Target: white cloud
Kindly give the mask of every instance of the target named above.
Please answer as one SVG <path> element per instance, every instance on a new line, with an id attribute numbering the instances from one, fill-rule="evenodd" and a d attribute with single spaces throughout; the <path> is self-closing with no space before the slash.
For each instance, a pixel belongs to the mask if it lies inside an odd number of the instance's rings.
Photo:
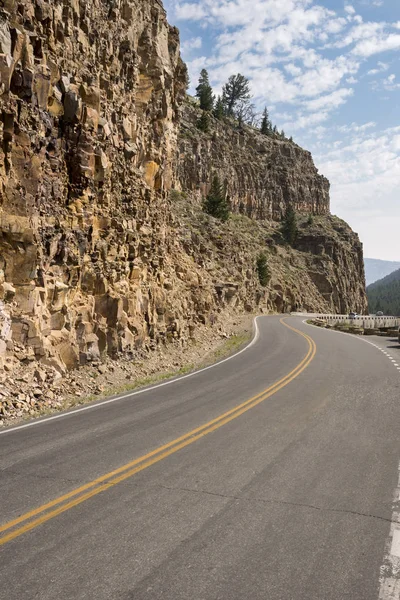
<path id="1" fill-rule="evenodd" d="M 373 7 L 379 7 L 383 6 L 384 0 L 361 0 L 360 4 Z"/>
<path id="2" fill-rule="evenodd" d="M 389 65 L 385 63 L 381 62 L 378 62 L 376 68 L 372 69 L 367 72 L 367 75 L 374 75 L 385 71 L 389 69 Z"/>
<path id="3" fill-rule="evenodd" d="M 312 127 L 313 134 L 317 127 L 314 126 L 322 126 L 319 124 L 326 122 L 329 117 L 328 111 L 319 111 L 314 113 L 308 114 L 300 112 L 298 114 L 294 115 L 295 119 L 292 118 L 284 123 L 283 126 L 286 131 L 297 132 Z"/>
<path id="4" fill-rule="evenodd" d="M 202 18 L 206 16 L 206 11 L 200 4 L 192 3 L 185 3 L 176 5 L 176 15 L 178 19 L 183 20 L 197 20 Z"/>
<path id="5" fill-rule="evenodd" d="M 358 23 L 349 29 L 343 37 L 335 42 L 332 43 L 330 47 L 335 48 L 345 48 L 359 42 L 372 39 L 374 40 L 385 31 L 385 23 L 373 22 L 368 22 L 366 23 Z"/>
<path id="6" fill-rule="evenodd" d="M 327 95 L 319 96 L 319 97 L 307 102 L 306 105 L 307 110 L 313 111 L 320 110 L 332 110 L 345 103 L 348 97 L 352 96 L 354 92 L 352 89 L 346 88 L 341 88 Z"/>
<path id="7" fill-rule="evenodd" d="M 344 133 L 355 132 L 355 133 L 364 132 L 369 129 L 376 127 L 377 124 L 375 122 L 371 121 L 361 125 L 356 124 L 358 123 L 353 123 L 339 127 L 338 130 L 339 131 Z"/>
<path id="8" fill-rule="evenodd" d="M 292 63 L 288 63 L 290 64 L 284 66 L 284 68 L 290 75 L 294 76 L 298 76 L 302 74 L 302 69 L 298 66 Z"/>
<path id="9" fill-rule="evenodd" d="M 183 53 L 189 52 L 192 50 L 194 50 L 202 48 L 202 38 L 200 37 L 195 37 L 188 40 L 185 40 L 181 45 L 181 49 Z"/>
<path id="10" fill-rule="evenodd" d="M 382 84 L 384 89 L 388 91 L 393 91 L 399 89 L 400 89 L 400 83 L 396 82 L 396 74 L 392 74 L 387 77 L 387 78 L 383 80 Z"/>
<path id="11" fill-rule="evenodd" d="M 353 50 L 353 54 L 366 58 L 379 53 L 400 49 L 400 34 L 391 34 L 383 36 L 377 36 L 362 40 L 357 43 Z"/>
<path id="12" fill-rule="evenodd" d="M 400 224 L 400 206 L 398 202 L 398 183 L 400 179 L 400 127 L 390 128 L 382 132 L 367 133 L 375 125 L 367 123 L 363 126 L 348 127 L 347 133 L 353 131 L 356 135 L 345 145 L 334 148 L 321 147 L 320 155 L 315 157 L 318 167 L 332 181 L 332 211 L 338 213 L 356 227 L 365 243 L 367 255 L 395 260 L 400 258 L 400 246 L 395 256 L 393 240 L 398 240 L 398 228 Z"/>

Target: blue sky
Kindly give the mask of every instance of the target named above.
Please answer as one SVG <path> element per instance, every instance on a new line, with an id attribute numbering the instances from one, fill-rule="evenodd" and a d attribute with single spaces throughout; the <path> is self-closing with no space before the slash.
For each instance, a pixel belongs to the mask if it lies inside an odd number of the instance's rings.
<path id="1" fill-rule="evenodd" d="M 192 84 L 195 88 L 201 67 L 208 69 L 213 86 L 218 92 L 230 74 L 240 72 L 250 78 L 255 103 L 260 109 L 267 104 L 274 122 L 298 143 L 311 151 L 318 169 L 331 180 L 332 212 L 347 220 L 360 235 L 367 257 L 400 261 L 400 0 L 247 0 L 164 0 L 170 23 L 178 26 L 181 32 L 183 58 L 188 63 Z"/>

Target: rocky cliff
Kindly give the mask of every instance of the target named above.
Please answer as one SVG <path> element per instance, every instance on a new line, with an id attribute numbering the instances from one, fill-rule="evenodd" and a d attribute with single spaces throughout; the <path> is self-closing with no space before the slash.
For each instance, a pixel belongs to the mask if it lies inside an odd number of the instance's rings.
<path id="1" fill-rule="evenodd" d="M 184 345 L 203 327 L 211 327 L 228 312 L 293 309 L 362 311 L 366 308 L 361 249 L 358 239 L 345 225 L 329 216 L 329 184 L 315 169 L 310 154 L 292 143 L 264 138 L 252 130 L 214 122 L 210 134 L 201 134 L 196 127 L 197 108 L 185 104 L 186 68 L 180 59 L 178 30 L 169 26 L 160 0 L 3 0 L 0 12 L 0 358 L 8 373 L 20 365 L 38 364 L 57 375 L 108 356 L 131 355 L 169 341 Z M 224 225 L 201 212 L 201 198 L 215 169 L 228 181 L 231 202 L 236 215 Z M 302 214 L 316 215 L 313 228 L 301 223 L 297 249 L 285 248 L 280 237 L 278 220 L 289 202 Z M 259 285 L 255 261 L 261 250 L 267 252 L 271 279 L 267 289 Z"/>
<path id="2" fill-rule="evenodd" d="M 163 302 L 162 257 L 169 254 L 166 226 L 169 217 L 165 199 L 172 182 L 178 123 L 178 108 L 186 88 L 186 69 L 180 58 L 178 32 L 167 23 L 164 9 L 158 0 L 77 1 L 6 0 L 0 15 L 1 135 L 2 142 L 0 150 L 1 204 L 0 222 L 1 270 L 5 301 L 10 309 L 1 349 L 17 344 L 33 356 L 62 370 L 76 366 L 101 354 L 133 349 L 154 331 L 158 305 Z"/>
<path id="3" fill-rule="evenodd" d="M 177 183 L 190 199 L 190 206 L 199 208 L 210 187 L 211 174 L 216 173 L 224 184 L 234 213 L 259 221 L 258 228 L 254 225 L 251 234 L 246 236 L 245 218 L 241 220 L 240 229 L 229 253 L 214 262 L 231 264 L 239 260 L 236 249 L 243 248 L 246 257 L 244 263 L 248 264 L 249 256 L 256 256 L 257 250 L 267 253 L 272 276 L 268 289 L 263 291 L 260 301 L 252 301 L 271 310 L 285 311 L 297 309 L 345 313 L 355 310 L 363 314 L 367 309 L 362 243 L 346 223 L 330 214 L 329 180 L 318 173 L 310 153 L 291 141 L 276 135 L 264 136 L 257 129 L 226 120 L 220 121 L 210 116 L 209 130 L 206 134 L 198 128 L 201 112 L 193 99 L 187 98 L 181 112 L 181 122 L 177 154 Z M 294 206 L 300 225 L 297 240 L 292 249 L 283 246 L 279 231 L 282 218 L 288 205 Z M 246 282 L 245 271 L 235 275 L 240 282 Z M 291 274 L 286 268 L 288 264 L 295 267 Z M 192 223 L 197 221 L 192 210 Z"/>
<path id="4" fill-rule="evenodd" d="M 209 135 L 200 135 L 197 125 L 199 118 L 199 112 L 189 99 L 182 112 L 178 154 L 178 177 L 183 189 L 203 195 L 207 193 L 211 172 L 218 172 L 221 180 L 226 185 L 233 210 L 252 218 L 280 220 L 285 212 L 287 205 L 291 204 L 298 213 L 325 215 L 330 213 L 329 182 L 325 177 L 319 174 L 313 162 L 311 154 L 288 140 L 282 140 L 277 136 L 263 136 L 256 129 L 249 127 L 242 127 L 232 121 L 212 119 Z"/>

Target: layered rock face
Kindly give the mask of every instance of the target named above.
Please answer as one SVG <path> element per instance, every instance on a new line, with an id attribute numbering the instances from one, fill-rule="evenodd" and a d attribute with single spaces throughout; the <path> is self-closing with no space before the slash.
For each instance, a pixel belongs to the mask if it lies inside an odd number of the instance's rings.
<path id="1" fill-rule="evenodd" d="M 361 312 L 366 306 L 362 290 L 361 250 L 357 239 L 348 232 L 309 233 L 313 239 L 299 238 L 299 252 L 276 247 L 276 226 L 244 219 L 279 219 L 289 202 L 302 214 L 329 215 L 329 184 L 315 169 L 310 154 L 291 143 L 267 139 L 252 131 L 216 124 L 211 135 L 201 135 L 196 128 L 196 108 L 185 107 L 179 144 L 178 135 L 186 86 L 186 68 L 180 59 L 178 30 L 169 26 L 160 0 L 3 0 L 0 17 L 0 359 L 9 372 L 17 362 L 26 365 L 38 361 L 47 369 L 60 373 L 103 357 L 131 353 L 174 339 L 183 345 L 202 327 L 211 327 L 226 311 L 285 310 L 300 308 L 343 311 L 344 305 Z M 224 228 L 201 212 L 201 200 L 215 169 L 228 181 L 233 210 L 243 215 Z M 272 275 L 270 289 L 261 289 L 255 268 L 256 256 L 267 247 Z M 241 232 L 250 227 L 249 241 Z M 326 242 L 331 235 L 335 238 L 330 247 Z"/>
<path id="2" fill-rule="evenodd" d="M 298 235 L 294 248 L 282 243 L 279 222 L 250 219 L 244 215 L 233 215 L 226 224 L 205 215 L 195 194 L 189 199 L 177 199 L 171 209 L 177 213 L 184 228 L 180 235 L 182 244 L 193 259 L 194 264 L 202 267 L 214 284 L 219 297 L 217 306 L 235 310 L 251 310 L 259 309 L 274 312 L 302 311 L 328 313 L 347 313 L 353 310 L 362 314 L 367 311 L 362 246 L 357 236 L 345 222 L 333 215 L 315 216 L 311 224 L 307 217 L 298 216 Z M 259 285 L 255 264 L 260 251 L 266 256 L 270 278 L 268 285 L 264 288 Z"/>
<path id="3" fill-rule="evenodd" d="M 258 247 L 268 251 L 271 268 L 275 264 L 277 269 L 268 292 L 264 296 L 263 301 L 270 310 L 289 310 L 298 309 L 344 313 L 354 310 L 363 314 L 368 309 L 365 291 L 365 280 L 362 243 L 346 223 L 330 215 L 329 181 L 317 171 L 310 153 L 288 140 L 283 140 L 276 136 L 265 136 L 255 129 L 211 118 L 209 132 L 203 133 L 198 126 L 201 112 L 193 101 L 188 99 L 182 111 L 177 160 L 177 178 L 182 190 L 190 195 L 192 202 L 199 204 L 209 190 L 212 174 L 216 172 L 225 186 L 233 211 L 256 220 L 280 222 L 288 205 L 292 206 L 300 217 L 302 223 L 292 256 L 280 250 L 277 255 L 269 251 L 280 241 L 276 233 L 265 242 L 255 231 Z M 292 278 L 290 272 L 282 270 L 283 256 L 287 262 L 297 265 L 297 277 Z M 309 225 L 301 215 L 316 216 L 315 222 Z"/>
<path id="4" fill-rule="evenodd" d="M 213 118 L 210 135 L 201 135 L 196 125 L 199 118 L 199 110 L 187 103 L 182 114 L 181 133 L 179 141 L 178 166 L 178 176 L 183 189 L 206 194 L 210 179 L 210 173 L 217 172 L 226 186 L 233 209 L 252 218 L 281 220 L 288 204 L 293 206 L 297 212 L 318 215 L 328 215 L 330 210 L 329 181 L 323 176 L 318 174 L 310 153 L 291 142 L 262 135 L 253 128 L 228 125 Z"/>
<path id="5" fill-rule="evenodd" d="M 1 76 L 0 125 L 0 191 L 1 207 L 0 220 L 1 272 L 5 302 L 11 307 L 12 321 L 4 316 L 3 342 L 9 340 L 29 349 L 30 354 L 61 369 L 72 367 L 102 353 L 131 349 L 148 336 L 157 318 L 156 299 L 161 293 L 151 291 L 151 274 L 160 268 L 159 257 L 169 251 L 164 249 L 168 216 L 165 202 L 166 192 L 172 185 L 172 160 L 175 154 L 177 130 L 177 110 L 186 88 L 186 68 L 180 59 L 178 32 L 167 24 L 164 9 L 158 0 L 55 0 L 51 3 L 40 0 L 5 0 L 0 15 L 0 72 Z"/>
<path id="6" fill-rule="evenodd" d="M 346 314 L 353 311 L 368 315 L 368 305 L 365 288 L 365 278 L 363 254 L 363 248 L 358 236 L 344 221 L 335 217 L 328 216 L 317 220 L 311 225 L 300 228 L 298 238 L 295 245 L 296 249 L 305 255 L 307 266 L 307 273 L 316 287 L 329 308 L 328 313 Z"/>

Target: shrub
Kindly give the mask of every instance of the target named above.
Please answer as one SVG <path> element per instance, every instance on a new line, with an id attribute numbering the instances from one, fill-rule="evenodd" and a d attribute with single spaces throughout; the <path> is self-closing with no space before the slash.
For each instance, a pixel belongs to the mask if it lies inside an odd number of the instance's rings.
<path id="1" fill-rule="evenodd" d="M 217 218 L 223 221 L 227 221 L 229 217 L 229 204 L 226 198 L 226 192 L 223 185 L 221 183 L 217 174 L 215 174 L 213 178 L 210 190 L 203 203 L 203 210 L 212 216 Z"/>
<path id="2" fill-rule="evenodd" d="M 211 86 L 210 86 L 208 73 L 206 69 L 203 69 L 200 74 L 199 83 L 196 89 L 196 95 L 200 102 L 200 108 L 205 111 L 212 111 L 214 107 L 214 102 L 215 98 Z"/>
<path id="3" fill-rule="evenodd" d="M 261 254 L 257 257 L 257 261 L 256 265 L 259 281 L 262 286 L 265 287 L 267 286 L 271 278 L 271 276 L 268 265 L 267 256 L 263 253 L 259 253 Z"/>
<path id="4" fill-rule="evenodd" d="M 292 246 L 295 244 L 298 234 L 297 219 L 295 211 L 292 206 L 289 205 L 286 209 L 285 215 L 283 221 L 281 232 L 286 242 Z"/>
<path id="5" fill-rule="evenodd" d="M 206 133 L 209 131 L 210 125 L 210 120 L 209 113 L 203 111 L 201 116 L 197 123 L 197 128 Z"/>

